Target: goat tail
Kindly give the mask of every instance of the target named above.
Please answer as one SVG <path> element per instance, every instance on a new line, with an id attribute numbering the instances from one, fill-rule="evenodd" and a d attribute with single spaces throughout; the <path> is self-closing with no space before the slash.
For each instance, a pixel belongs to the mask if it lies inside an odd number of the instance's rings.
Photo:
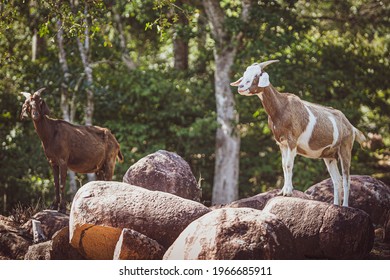
<path id="1" fill-rule="evenodd" d="M 361 131 L 354 127 L 353 129 L 354 131 L 355 136 L 355 140 L 362 146 L 360 147 L 364 147 L 364 144 L 367 140 L 365 136 Z"/>
<path id="2" fill-rule="evenodd" d="M 124 157 L 120 150 L 118 150 L 118 152 L 117 157 L 119 162 L 122 163 L 124 161 Z"/>

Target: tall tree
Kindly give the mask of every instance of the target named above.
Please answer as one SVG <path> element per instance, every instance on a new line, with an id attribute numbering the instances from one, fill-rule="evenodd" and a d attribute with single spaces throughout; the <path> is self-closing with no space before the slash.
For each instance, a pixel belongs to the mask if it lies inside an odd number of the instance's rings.
<path id="1" fill-rule="evenodd" d="M 178 14 L 177 22 L 174 25 L 175 32 L 174 34 L 173 41 L 174 63 L 174 68 L 178 70 L 187 70 L 188 68 L 189 47 L 189 43 L 188 24 L 188 19 L 185 13 L 182 12 Z M 179 0 L 175 2 L 177 6 L 182 9 L 183 7 L 183 1 Z"/>
<path id="2" fill-rule="evenodd" d="M 75 104 L 75 96 L 74 92 L 71 96 L 69 89 L 70 83 L 70 73 L 68 64 L 66 56 L 66 52 L 64 46 L 64 41 L 62 21 L 58 19 L 57 24 L 58 33 L 57 31 L 58 54 L 59 60 L 63 74 L 63 80 L 61 84 L 61 101 L 60 105 L 62 112 L 62 116 L 64 120 L 73 123 L 74 121 L 76 107 Z M 69 189 L 71 194 L 73 195 L 77 192 L 76 177 L 75 172 L 71 170 L 68 170 L 69 181 Z"/>
<path id="3" fill-rule="evenodd" d="M 87 103 L 85 109 L 85 113 L 84 120 L 86 125 L 93 125 L 94 101 L 94 93 L 92 88 L 93 86 L 93 72 L 91 63 L 90 58 L 90 39 L 89 16 L 88 5 L 89 4 L 85 3 L 84 10 L 84 17 L 83 21 L 84 27 L 84 37 L 78 36 L 77 39 L 77 43 L 82 63 L 84 69 L 84 73 L 86 77 L 86 85 Z"/>
<path id="4" fill-rule="evenodd" d="M 80 56 L 84 70 L 84 72 L 86 79 L 86 85 L 85 89 L 86 91 L 87 101 L 84 112 L 84 119 L 85 125 L 93 125 L 94 102 L 93 79 L 93 75 L 92 64 L 90 60 L 90 26 L 89 19 L 90 21 L 90 16 L 88 8 L 88 2 L 85 2 L 84 6 L 83 17 L 84 36 L 78 36 L 76 38 Z M 77 4 L 75 0 L 71 0 L 71 5 L 74 11 L 76 11 L 78 3 Z M 87 175 L 90 182 L 96 179 L 95 174 L 91 173 Z"/>
<path id="5" fill-rule="evenodd" d="M 127 35 L 124 29 L 124 28 L 120 11 L 121 11 L 120 6 L 121 2 L 117 3 L 114 3 L 112 7 L 113 16 L 113 20 L 116 26 L 116 29 L 118 34 L 120 46 L 121 56 L 122 61 L 126 67 L 130 70 L 134 70 L 137 66 L 133 59 L 130 57 L 129 52 L 128 45 L 127 47 L 128 42 Z"/>
<path id="6" fill-rule="evenodd" d="M 237 125 L 239 120 L 239 115 L 235 108 L 235 100 L 231 89 L 229 85 L 231 80 L 230 73 L 238 48 L 239 43 L 243 37 L 243 32 L 234 32 L 228 29 L 227 17 L 224 11 L 220 5 L 220 1 L 206 0 L 202 0 L 211 29 L 211 33 L 215 43 L 214 53 L 215 67 L 215 72 L 214 76 L 217 118 L 218 126 L 216 134 L 215 163 L 215 168 L 212 197 L 212 203 L 217 204 L 228 203 L 238 198 L 238 183 L 239 165 L 240 137 Z M 243 0 L 241 4 L 241 20 L 247 21 L 248 19 L 250 4 L 250 0 Z"/>

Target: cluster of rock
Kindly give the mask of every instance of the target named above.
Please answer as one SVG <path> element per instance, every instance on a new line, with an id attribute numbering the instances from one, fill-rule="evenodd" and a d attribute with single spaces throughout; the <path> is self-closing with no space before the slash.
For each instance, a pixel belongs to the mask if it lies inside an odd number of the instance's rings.
<path id="1" fill-rule="evenodd" d="M 84 259 L 84 257 L 75 249 L 69 244 L 69 217 L 66 215 L 53 210 L 44 210 L 34 215 L 30 221 L 20 226 L 9 217 L 0 216 L 0 259 L 27 259 L 44 260 L 55 259 L 59 260 L 68 259 Z M 49 240 L 47 241 L 36 244 L 34 245 L 32 220 L 40 222 L 43 235 Z"/>
<path id="2" fill-rule="evenodd" d="M 389 239 L 390 188 L 381 182 L 367 176 L 352 176 L 350 207 L 341 207 L 333 205 L 333 188 L 329 181 L 324 181 L 312 187 L 304 193 L 295 190 L 292 197 L 282 197 L 277 195 L 279 190 L 274 190 L 251 197 L 239 200 L 227 205 L 209 208 L 200 203 L 201 191 L 187 163 L 176 154 L 164 151 L 159 151 L 142 159 L 131 167 L 125 175 L 122 182 L 111 182 L 97 181 L 88 183 L 79 189 L 73 201 L 69 217 L 52 211 L 43 211 L 32 218 L 41 221 L 44 234 L 51 240 L 31 246 L 31 223 L 23 227 L 23 234 L 29 237 L 20 253 L 15 251 L 10 258 L 43 259 L 205 259 L 319 259 L 365 259 L 373 247 L 374 237 L 374 224 L 384 228 L 383 239 Z M 0 216 L 0 233 L 3 225 L 11 228 L 10 222 L 3 223 Z M 0 234 L 0 248 L 3 248 L 1 239 L 14 238 Z M 53 219 L 58 222 L 50 224 L 47 220 Z"/>
<path id="3" fill-rule="evenodd" d="M 11 218 L 0 215 L 0 260 L 5 259 L 20 259 L 24 258 L 24 256 L 28 248 L 32 241 L 32 238 L 29 238 L 28 234 L 19 227 Z"/>

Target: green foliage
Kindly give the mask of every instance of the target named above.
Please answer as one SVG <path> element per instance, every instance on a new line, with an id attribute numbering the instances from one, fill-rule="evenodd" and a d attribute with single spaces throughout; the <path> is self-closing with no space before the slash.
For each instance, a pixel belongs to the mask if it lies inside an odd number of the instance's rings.
<path id="1" fill-rule="evenodd" d="M 187 160 L 196 176 L 205 178 L 204 186 L 206 193 L 211 191 L 212 175 L 209 171 L 213 163 L 208 159 L 214 152 L 213 142 L 216 126 L 214 110 L 215 104 L 212 85 L 209 77 L 196 75 L 196 73 L 190 73 L 186 76 L 179 72 L 173 71 L 166 72 L 153 70 L 141 71 L 136 70 L 129 73 L 122 68 L 114 69 L 107 67 L 101 67 L 98 72 L 98 79 L 105 82 L 99 86 L 105 89 L 97 93 L 95 103 L 97 114 L 96 123 L 109 127 L 115 135 L 120 143 L 122 152 L 125 158 L 125 164 L 117 165 L 117 179 L 121 179 L 128 167 L 142 157 L 161 149 L 175 151 Z"/>
<path id="2" fill-rule="evenodd" d="M 51 171 L 31 121 L 20 122 L 19 115 L 23 99 L 18 93 L 46 87 L 45 97 L 54 117 L 61 118 L 60 103 L 60 89 L 64 79 L 58 57 L 57 34 L 58 30 L 57 21 L 61 19 L 69 70 L 69 91 L 76 94 L 76 123 L 83 123 L 86 83 L 75 37 L 85 40 L 85 21 L 89 24 L 91 51 L 89 55 L 93 65 L 95 103 L 94 124 L 110 128 L 120 142 L 125 162 L 116 166 L 115 180 L 121 180 L 128 167 L 142 157 L 159 149 L 175 151 L 188 161 L 194 174 L 202 183 L 204 201 L 210 201 L 213 180 L 216 121 L 213 70 L 213 42 L 202 5 L 192 1 L 85 1 L 72 8 L 67 1 L 40 1 L 7 1 L 1 4 L 0 39 L 0 194 L 0 212 L 9 212 L 17 204 L 35 204 L 39 201 L 50 203 L 53 197 L 53 181 Z M 304 99 L 342 110 L 354 125 L 366 133 L 376 133 L 381 135 L 384 144 L 362 150 L 355 145 L 351 173 L 373 175 L 389 184 L 390 108 L 389 32 L 385 16 L 389 9 L 379 1 L 361 0 L 335 1 L 254 1 L 246 25 L 240 18 L 241 0 L 222 0 L 221 5 L 225 10 L 227 31 L 236 34 L 242 32 L 242 39 L 232 72 L 232 80 L 238 78 L 250 63 L 278 58 L 280 62 L 267 68 L 272 84 L 280 90 L 294 93 Z M 241 198 L 284 184 L 279 150 L 267 125 L 267 117 L 258 98 L 236 95 L 236 101 L 240 119 L 238 124 L 241 135 L 241 145 L 239 183 Z M 293 177 L 295 188 L 302 190 L 329 176 L 322 161 L 297 157 Z M 185 71 L 173 70 L 172 39 L 175 35 L 189 40 L 189 69 Z M 138 68 L 131 71 L 123 65 L 121 58 L 125 49 Z M 121 45 L 115 11 L 119 14 L 127 44 L 125 48 Z M 32 37 L 37 34 L 37 58 L 32 62 L 31 52 Z M 177 22 L 184 13 L 189 25 Z M 85 4 L 90 12 L 86 19 L 84 12 Z M 86 181 L 79 176 L 81 184 Z"/>

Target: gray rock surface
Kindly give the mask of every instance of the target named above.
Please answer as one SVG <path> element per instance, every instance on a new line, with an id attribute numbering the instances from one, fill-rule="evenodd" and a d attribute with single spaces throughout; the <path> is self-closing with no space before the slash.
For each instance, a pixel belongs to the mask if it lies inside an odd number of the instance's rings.
<path id="1" fill-rule="evenodd" d="M 151 190 L 155 190 L 170 193 L 188 199 L 196 201 L 200 201 L 201 197 L 201 191 L 193 174 L 187 162 L 181 157 L 175 153 L 169 152 L 164 150 L 160 150 L 141 159 L 130 167 L 123 178 L 123 182 L 142 187 Z"/>
<path id="2" fill-rule="evenodd" d="M 263 211 L 274 214 L 288 227 L 292 234 L 297 251 L 301 253 L 306 258 L 337 259 L 361 259 L 366 257 L 372 249 L 374 241 L 374 229 L 370 217 L 363 210 L 347 207 L 342 207 L 331 204 L 318 201 L 287 197 L 276 197 L 269 201 Z"/>
<path id="3" fill-rule="evenodd" d="M 384 228 L 383 235 L 383 240 L 386 242 L 390 242 L 390 186 L 388 186 L 381 181 L 370 176 L 352 175 L 351 178 L 350 191 L 349 206 L 355 208 L 361 209 L 370 215 L 373 223 Z M 333 203 L 333 185 L 331 179 L 327 179 L 310 187 L 305 193 L 311 196 L 315 200 Z"/>
<path id="4" fill-rule="evenodd" d="M 300 258 L 295 251 L 293 239 L 292 235 L 285 225 L 273 214 L 263 213 L 258 210 L 247 208 L 221 208 L 213 211 L 192 222 L 180 235 L 177 239 L 164 255 L 164 259 L 178 260 L 179 259 L 219 260 L 252 259 L 289 259 Z"/>

